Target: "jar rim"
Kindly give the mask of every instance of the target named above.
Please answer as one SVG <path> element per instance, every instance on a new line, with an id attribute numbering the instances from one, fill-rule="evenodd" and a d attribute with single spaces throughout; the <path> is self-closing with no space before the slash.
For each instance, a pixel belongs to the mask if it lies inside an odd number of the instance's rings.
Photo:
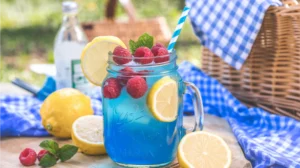
<path id="1" fill-rule="evenodd" d="M 155 56 L 155 58 L 163 58 L 167 57 L 171 54 L 173 54 L 169 52 L 168 54 L 159 56 Z M 111 57 L 117 58 L 124 59 L 124 57 L 111 54 L 108 55 Z M 136 59 L 144 59 L 146 58 L 139 57 L 135 57 L 132 55 L 130 55 Z"/>
<path id="2" fill-rule="evenodd" d="M 152 57 L 154 58 L 152 59 L 161 59 L 169 57 L 168 61 L 158 63 L 152 64 L 154 63 L 144 64 L 138 64 L 140 63 L 132 64 L 116 64 L 114 60 L 113 62 L 113 58 L 126 59 L 130 59 L 128 58 L 123 58 L 125 57 L 115 55 L 111 53 L 108 53 L 108 58 L 109 56 L 108 63 L 108 64 L 112 64 L 117 66 L 132 67 L 139 67 L 152 66 L 156 66 L 165 65 L 170 63 L 174 61 L 176 61 L 177 57 L 176 52 L 175 50 L 172 51 L 165 55 Z M 135 60 L 143 60 L 148 59 L 150 58 L 138 57 L 134 57 L 132 54 L 130 63 L 131 62 Z"/>
<path id="3" fill-rule="evenodd" d="M 176 52 L 174 49 L 173 51 L 166 55 L 155 57 L 153 59 L 151 63 L 147 64 L 142 64 L 135 62 L 135 57 L 132 56 L 130 62 L 131 63 L 121 64 L 123 65 L 117 64 L 113 59 L 114 54 L 110 53 L 109 54 L 107 71 L 111 73 L 120 73 L 120 70 L 128 67 L 134 69 L 135 71 L 139 71 L 139 73 L 141 73 L 140 71 L 147 70 L 149 71 L 141 74 L 142 75 L 149 76 L 154 74 L 152 72 L 158 73 L 155 70 L 160 67 L 167 67 L 163 71 L 158 72 L 160 73 L 167 73 L 169 72 L 177 69 L 176 61 L 177 57 Z M 167 56 L 170 57 L 168 61 L 163 62 L 159 63 L 155 63 L 154 59 L 157 58 L 163 58 Z M 117 56 L 120 58 L 124 59 L 124 57 Z M 146 59 L 144 58 L 136 58 L 139 59 Z M 125 76 L 127 76 L 126 73 Z"/>

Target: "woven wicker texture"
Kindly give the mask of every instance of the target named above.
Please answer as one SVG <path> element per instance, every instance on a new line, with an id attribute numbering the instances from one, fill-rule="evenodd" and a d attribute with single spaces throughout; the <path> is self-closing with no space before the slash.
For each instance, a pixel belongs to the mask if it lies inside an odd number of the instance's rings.
<path id="1" fill-rule="evenodd" d="M 130 39 L 135 40 L 137 40 L 139 36 L 146 32 L 154 37 L 155 40 L 160 42 L 166 44 L 168 43 L 171 37 L 171 34 L 166 21 L 164 17 L 160 17 L 156 18 L 144 20 L 141 20 L 129 22 L 109 21 L 101 21 L 97 22 L 85 23 L 82 24 L 85 32 L 90 42 L 93 38 L 97 36 L 101 36 L 110 35 L 118 37 L 126 44 L 128 43 Z"/>
<path id="2" fill-rule="evenodd" d="M 289 116 L 294 118 L 300 120 L 300 6 L 295 1 L 287 0 L 283 2 L 287 5 L 280 7 L 270 7 L 267 11 L 260 31 L 252 48 L 250 55 L 240 71 L 235 70 L 227 64 L 219 57 L 215 55 L 206 48 L 203 49 L 203 70 L 220 81 L 225 86 L 239 99 L 247 105 L 260 107 L 273 113 Z"/>
<path id="3" fill-rule="evenodd" d="M 139 36 L 145 33 L 145 32 L 153 36 L 156 41 L 166 45 L 168 44 L 171 38 L 171 32 L 166 21 L 165 17 L 159 17 L 148 19 L 139 20 L 135 19 L 135 10 L 132 4 L 128 6 L 129 5 L 123 5 L 128 16 L 130 20 L 124 21 L 115 20 L 110 12 L 115 12 L 116 4 L 115 0 L 109 0 L 106 9 L 106 19 L 101 21 L 91 22 L 82 23 L 82 26 L 90 42 L 94 37 L 99 36 L 106 36 L 110 35 L 119 37 L 127 45 L 130 39 L 137 40 Z"/>

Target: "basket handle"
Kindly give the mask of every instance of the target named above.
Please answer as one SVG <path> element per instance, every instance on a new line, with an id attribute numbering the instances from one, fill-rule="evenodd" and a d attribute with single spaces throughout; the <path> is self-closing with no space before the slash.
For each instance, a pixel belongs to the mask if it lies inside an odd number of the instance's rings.
<path id="1" fill-rule="evenodd" d="M 282 9 L 281 10 L 278 14 L 282 16 L 287 16 L 296 17 L 300 16 L 300 6 L 297 0 L 282 0 L 283 5 L 284 3 L 284 8 Z"/>
<path id="2" fill-rule="evenodd" d="M 131 0 L 119 0 L 119 1 L 125 10 L 128 16 L 130 21 L 135 21 L 136 19 L 136 11 L 134 6 Z"/>
<path id="3" fill-rule="evenodd" d="M 134 6 L 131 1 L 132 0 L 119 0 L 122 6 L 125 10 L 129 18 L 129 21 L 135 21 L 136 19 L 136 11 Z M 115 19 L 116 9 L 118 2 L 118 0 L 108 0 L 106 5 L 105 16 L 107 20 L 113 20 Z"/>
<path id="4" fill-rule="evenodd" d="M 281 0 L 285 7 L 295 6 L 299 4 L 297 0 Z"/>

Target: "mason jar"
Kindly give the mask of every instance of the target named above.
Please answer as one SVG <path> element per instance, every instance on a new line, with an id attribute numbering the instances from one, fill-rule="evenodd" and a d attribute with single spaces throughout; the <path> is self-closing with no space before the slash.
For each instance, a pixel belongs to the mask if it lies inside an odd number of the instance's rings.
<path id="1" fill-rule="evenodd" d="M 159 167 L 164 166 L 170 163 L 175 159 L 178 145 L 181 139 L 186 133 L 186 129 L 183 125 L 183 98 L 186 87 L 190 87 L 193 91 L 194 95 L 194 110 L 195 122 L 190 130 L 195 131 L 199 126 L 201 130 L 203 126 L 203 112 L 201 96 L 199 91 L 195 85 L 191 83 L 183 81 L 177 71 L 178 67 L 176 63 L 177 56 L 175 51 L 164 56 L 153 57 L 157 59 L 165 60 L 165 62 L 155 63 L 160 61 L 153 61 L 148 64 L 140 64 L 141 60 L 150 58 L 137 58 L 133 57 L 128 64 L 122 65 L 115 64 L 115 59 L 125 59 L 119 56 L 110 54 L 109 56 L 107 69 L 108 73 L 102 86 L 103 100 L 104 138 L 104 143 L 107 153 L 113 161 L 120 165 L 130 167 Z M 150 95 L 155 86 L 159 84 L 158 82 L 163 80 L 168 81 L 173 84 L 164 88 L 170 90 L 171 95 L 161 95 L 159 99 L 155 100 L 155 103 L 160 103 L 161 111 L 175 109 L 176 113 L 172 120 L 162 120 L 154 114 L 149 104 L 151 104 Z M 163 109 L 165 105 L 166 109 Z"/>

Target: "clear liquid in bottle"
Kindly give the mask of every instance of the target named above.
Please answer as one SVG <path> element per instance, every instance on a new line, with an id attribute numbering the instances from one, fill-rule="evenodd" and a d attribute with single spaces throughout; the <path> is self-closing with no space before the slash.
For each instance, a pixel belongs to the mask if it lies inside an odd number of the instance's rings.
<path id="1" fill-rule="evenodd" d="M 77 19 L 78 6 L 76 2 L 68 1 L 62 2 L 64 16 L 63 17 L 63 22 L 57 34 L 55 39 L 54 50 L 54 56 L 57 73 L 56 74 L 56 89 L 69 88 L 73 88 L 77 89 L 86 94 L 91 90 L 92 86 L 87 80 L 84 75 L 81 69 L 80 62 L 80 56 L 83 49 L 88 41 L 86 36 L 79 23 Z"/>

